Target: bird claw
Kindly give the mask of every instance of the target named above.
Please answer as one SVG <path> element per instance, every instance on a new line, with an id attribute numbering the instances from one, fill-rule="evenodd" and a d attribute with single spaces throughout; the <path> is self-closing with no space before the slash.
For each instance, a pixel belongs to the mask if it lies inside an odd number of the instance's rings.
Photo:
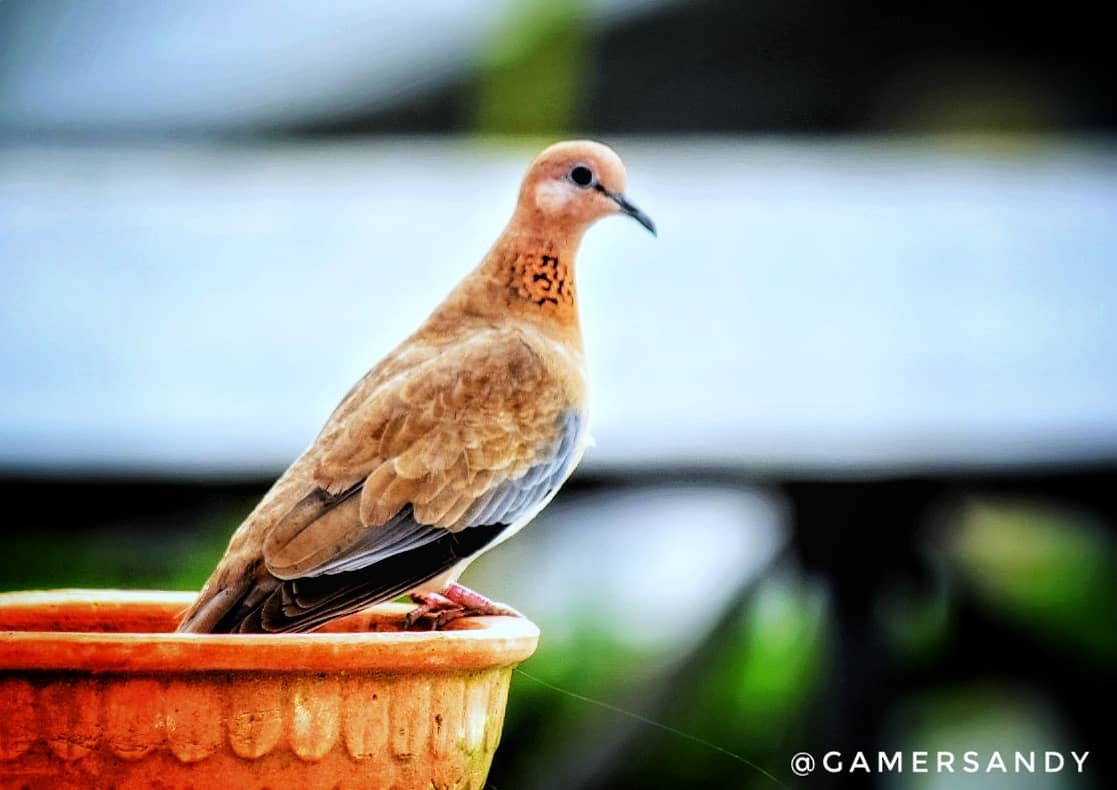
<path id="1" fill-rule="evenodd" d="M 432 630 L 441 630 L 451 623 L 463 617 L 480 616 L 500 616 L 523 617 L 521 613 L 511 607 L 495 602 L 476 592 L 456 583 L 451 583 L 440 593 L 413 593 L 410 597 L 417 606 L 406 614 L 404 621 L 404 630 L 413 630 L 424 617 L 433 615 Z"/>
<path id="2" fill-rule="evenodd" d="M 455 582 L 445 587 L 440 595 L 467 611 L 468 616 L 505 616 L 522 618 L 524 615 L 518 611 L 504 604 L 495 602 L 483 595 Z"/>
<path id="3" fill-rule="evenodd" d="M 450 623 L 456 620 L 474 614 L 463 608 L 457 608 L 453 609 L 449 609 L 438 612 L 434 617 L 433 630 L 442 630 Z"/>
<path id="4" fill-rule="evenodd" d="M 447 611 L 459 609 L 460 605 L 438 593 L 413 593 L 410 597 L 417 606 L 406 614 L 404 621 L 404 630 L 413 630 L 420 620 L 428 615 L 435 614 L 435 631 L 438 627 L 439 615 Z"/>

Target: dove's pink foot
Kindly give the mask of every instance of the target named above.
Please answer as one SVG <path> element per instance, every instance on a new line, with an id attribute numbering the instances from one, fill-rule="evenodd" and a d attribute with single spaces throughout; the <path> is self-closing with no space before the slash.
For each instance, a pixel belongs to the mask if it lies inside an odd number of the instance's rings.
<path id="1" fill-rule="evenodd" d="M 411 599 L 417 606 L 406 614 L 404 621 L 404 630 L 412 630 L 422 618 L 428 615 L 436 615 L 435 630 L 437 630 L 437 616 L 461 609 L 460 605 L 438 593 L 417 593 L 410 594 Z"/>
<path id="2" fill-rule="evenodd" d="M 406 630 L 412 629 L 422 617 L 433 614 L 433 630 L 440 630 L 450 623 L 462 617 L 475 616 L 502 616 L 523 617 L 521 613 L 510 607 L 495 602 L 486 597 L 455 582 L 448 585 L 439 593 L 413 593 L 410 597 L 418 605 L 406 615 L 404 625 Z"/>
<path id="3" fill-rule="evenodd" d="M 495 602 L 481 594 L 455 582 L 446 586 L 440 594 L 467 610 L 468 615 L 523 617 L 522 613 L 506 605 Z"/>

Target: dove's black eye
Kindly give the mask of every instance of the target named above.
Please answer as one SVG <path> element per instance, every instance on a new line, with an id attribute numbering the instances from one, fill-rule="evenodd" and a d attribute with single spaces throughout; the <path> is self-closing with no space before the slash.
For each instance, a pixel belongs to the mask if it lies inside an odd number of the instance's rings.
<path id="1" fill-rule="evenodd" d="M 584 188 L 591 186 L 594 181 L 594 175 L 591 169 L 583 165 L 577 165 L 571 169 L 569 176 L 571 180 L 578 186 Z"/>

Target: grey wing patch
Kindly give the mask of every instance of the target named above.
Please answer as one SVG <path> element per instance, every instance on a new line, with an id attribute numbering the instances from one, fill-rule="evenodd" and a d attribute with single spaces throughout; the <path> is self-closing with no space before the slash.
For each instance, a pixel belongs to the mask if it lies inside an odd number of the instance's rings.
<path id="1" fill-rule="evenodd" d="M 370 530 L 363 540 L 353 546 L 341 556 L 321 565 L 308 575 L 312 576 L 350 572 L 376 563 L 395 555 L 420 547 L 437 540 L 449 531 L 445 529 L 422 524 L 414 519 L 411 505 L 407 505 L 385 525 Z"/>
<path id="2" fill-rule="evenodd" d="M 462 527 L 472 527 L 496 523 L 513 524 L 533 509 L 565 481 L 577 460 L 575 452 L 585 424 L 585 417 L 578 410 L 568 409 L 562 413 L 558 440 L 554 443 L 552 453 L 531 468 L 519 478 L 505 480 L 478 499 L 463 518 Z"/>
<path id="3" fill-rule="evenodd" d="M 385 524 L 372 528 L 365 528 L 362 538 L 337 555 L 311 569 L 297 575 L 302 578 L 353 572 L 425 546 L 464 529 L 493 525 L 512 525 L 533 509 L 559 486 L 569 474 L 577 460 L 575 450 L 586 420 L 578 411 L 569 409 L 560 416 L 559 436 L 551 452 L 519 478 L 504 480 L 479 497 L 452 530 L 421 523 L 415 520 L 412 508 L 409 504 Z M 337 497 L 338 503 L 349 502 L 356 506 L 360 486 Z M 309 526 L 311 520 L 305 520 L 305 526 Z"/>
<path id="4" fill-rule="evenodd" d="M 290 570 L 268 563 L 268 571 L 278 579 L 293 579 L 308 575 L 317 575 L 352 570 L 354 561 L 363 566 L 382 558 L 436 539 L 441 530 L 417 523 L 413 518 L 409 504 L 384 524 L 371 529 L 361 525 L 359 514 L 360 493 L 363 486 L 358 485 L 340 494 L 331 495 L 319 489 L 304 497 L 273 529 L 267 543 L 275 542 L 278 546 L 285 546 L 296 540 L 308 529 L 325 518 L 343 523 L 356 540 L 332 557 L 323 560 L 310 569 Z M 265 544 L 265 559 L 268 555 L 268 545 Z"/>

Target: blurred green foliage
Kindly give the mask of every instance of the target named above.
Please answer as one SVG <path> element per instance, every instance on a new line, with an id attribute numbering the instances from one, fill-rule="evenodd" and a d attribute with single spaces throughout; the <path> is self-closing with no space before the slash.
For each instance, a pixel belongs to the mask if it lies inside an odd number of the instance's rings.
<path id="1" fill-rule="evenodd" d="M 693 666 L 693 688 L 672 717 L 673 726 L 731 750 L 781 776 L 787 756 L 795 751 L 812 698 L 820 692 L 827 666 L 829 645 L 827 597 L 822 589 L 784 574 L 762 581 L 729 628 L 716 635 L 716 651 L 700 666 Z M 657 749 L 662 749 L 670 764 L 679 766 L 678 780 L 694 781 L 694 786 L 721 786 L 730 776 L 735 787 L 773 787 L 771 781 L 752 768 L 734 764 L 686 740 L 658 735 Z"/>
<path id="2" fill-rule="evenodd" d="M 1111 667 L 1117 658 L 1117 553 L 1111 536 L 1083 515 L 1038 502 L 981 500 L 970 504 L 948 543 L 947 552 L 966 579 L 989 605 L 1052 643 Z"/>
<path id="3" fill-rule="evenodd" d="M 942 563 L 933 563 L 937 574 L 930 589 L 902 580 L 894 583 L 877 603 L 877 615 L 890 646 L 897 656 L 909 664 L 927 665 L 938 657 L 953 637 L 951 607 L 956 603 L 952 598 L 952 590 L 943 576 Z"/>
<path id="4" fill-rule="evenodd" d="M 1057 790 L 1078 786 L 1078 780 L 1070 774 L 1045 774 L 1042 769 L 1043 751 L 1081 749 L 1081 745 L 1066 742 L 1063 723 L 1058 721 L 1049 702 L 1019 689 L 993 684 L 965 685 L 931 689 L 897 706 L 889 725 L 895 748 L 904 751 L 920 750 L 932 753 L 944 751 L 960 755 L 969 750 L 982 754 L 979 764 L 984 769 L 991 754 L 999 751 L 1011 766 L 1016 750 L 1027 754 L 1038 751 L 1039 771 L 1036 775 L 1023 774 L 1007 775 L 915 774 L 910 771 L 892 776 L 886 786 L 916 790 L 953 786 L 974 787 L 1011 787 L 1023 790 Z"/>
<path id="5" fill-rule="evenodd" d="M 255 502 L 245 499 L 239 504 L 173 525 L 161 524 L 98 525 L 86 528 L 45 529 L 25 530 L 14 539 L 9 539 L 0 555 L 0 591 L 73 587 L 190 590 L 199 589 L 222 555 L 233 531 Z"/>
<path id="6" fill-rule="evenodd" d="M 589 25 L 583 1 L 556 3 L 527 0 L 513 5 L 505 23 L 480 54 L 476 100 L 474 104 L 474 127 L 481 134 L 564 136 L 579 126 L 578 111 L 585 77 L 591 65 L 589 58 Z"/>
<path id="7" fill-rule="evenodd" d="M 710 706 L 729 705 L 736 715 L 718 720 L 716 730 L 710 729 L 707 737 L 730 741 L 730 748 L 775 748 L 817 689 L 825 668 L 825 648 L 828 607 L 824 592 L 816 586 L 800 583 L 791 578 L 779 576 L 761 583 L 741 614 L 728 631 L 720 635 L 720 648 L 696 686 L 696 694 L 685 719 L 688 727 L 709 729 L 710 719 L 705 712 Z"/>
<path id="8" fill-rule="evenodd" d="M 718 628 L 686 656 L 652 656 L 624 645 L 616 635 L 595 629 L 589 617 L 567 643 L 551 647 L 545 636 L 539 652 L 523 667 L 526 674 L 514 675 L 503 749 L 493 773 L 497 787 L 594 786 L 594 760 L 606 762 L 613 787 L 773 787 L 772 780 L 756 767 L 781 775 L 786 750 L 792 746 L 826 671 L 828 609 L 824 592 L 785 573 L 763 581 Z M 718 751 L 727 749 L 752 765 Z M 556 781 L 553 771 L 567 772 Z M 669 733 L 657 724 L 679 731 Z"/>

